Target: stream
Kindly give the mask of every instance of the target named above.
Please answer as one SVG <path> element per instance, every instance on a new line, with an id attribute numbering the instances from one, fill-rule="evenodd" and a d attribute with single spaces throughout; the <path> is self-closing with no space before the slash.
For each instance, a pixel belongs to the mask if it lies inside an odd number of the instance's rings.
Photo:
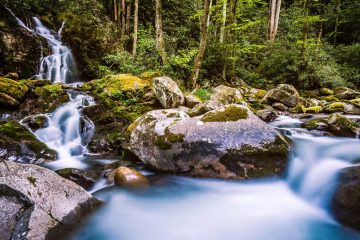
<path id="1" fill-rule="evenodd" d="M 73 238 L 79 240 L 108 239 L 137 240 L 144 239 L 175 240 L 262 239 L 270 240 L 287 239 L 297 240 L 308 239 L 325 240 L 360 239 L 360 233 L 340 225 L 331 216 L 329 210 L 329 200 L 337 181 L 336 175 L 340 169 L 353 165 L 360 157 L 360 141 L 356 139 L 325 137 L 314 136 L 312 133 L 300 128 L 300 121 L 289 117 L 281 117 L 271 124 L 279 128 L 293 140 L 294 146 L 290 155 L 289 164 L 286 175 L 280 178 L 240 181 L 232 181 L 197 179 L 183 177 L 159 175 L 146 171 L 152 185 L 145 191 L 131 191 L 104 184 L 104 180 L 100 180 L 93 190 L 93 195 L 106 202 L 103 208 L 90 218 Z M 85 168 L 88 152 L 86 146 L 95 129 L 94 124 L 81 114 L 83 108 L 96 103 L 93 98 L 82 93 L 69 90 L 70 101 L 46 116 L 50 122 L 48 126 L 35 132 L 36 137 L 58 153 L 58 160 L 51 164 L 49 168 L 56 169 L 70 167 Z M 75 82 L 73 71 L 75 67 L 71 51 L 61 43 L 61 29 L 57 32 L 47 29 L 38 18 L 34 18 L 35 27 L 34 31 L 19 20 L 19 25 L 47 39 L 52 54 L 42 58 L 37 79 L 49 79 L 54 83 L 68 83 Z"/>

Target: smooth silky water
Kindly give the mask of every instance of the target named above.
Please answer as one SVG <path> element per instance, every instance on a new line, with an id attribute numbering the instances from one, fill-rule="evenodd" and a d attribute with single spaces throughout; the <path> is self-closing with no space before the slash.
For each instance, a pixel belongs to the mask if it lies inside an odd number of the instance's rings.
<path id="1" fill-rule="evenodd" d="M 360 159 L 360 141 L 356 139 L 321 137 L 315 137 L 309 132 L 300 128 L 301 121 L 287 117 L 280 117 L 272 126 L 279 128 L 294 141 L 294 147 L 291 153 L 287 173 L 282 178 L 264 179 L 253 181 L 237 181 L 205 180 L 171 176 L 159 176 L 146 172 L 151 182 L 149 189 L 138 191 L 131 191 L 107 185 L 104 179 L 99 180 L 91 192 L 97 197 L 105 201 L 104 206 L 86 222 L 81 230 L 72 237 L 77 240 L 104 240 L 108 239 L 135 240 L 151 239 L 164 240 L 231 240 L 235 239 L 258 240 L 329 240 L 360 239 L 360 233 L 342 226 L 333 219 L 329 212 L 329 201 L 337 181 L 336 176 L 340 169 L 350 166 Z M 81 111 L 83 107 L 94 103 L 93 98 L 77 92 L 69 92 L 71 99 L 68 103 L 59 107 L 55 112 L 46 115 L 50 124 L 45 128 L 37 130 L 35 134 L 39 139 L 58 152 L 58 159 L 51 168 L 79 167 L 83 169 L 87 153 L 86 144 L 91 137 L 94 127 L 93 123 L 82 116 Z M 60 42 L 61 29 L 57 32 L 51 31 L 42 25 L 39 19 L 34 18 L 36 29 L 30 29 L 17 18 L 19 25 L 45 38 L 51 49 L 51 54 L 42 58 L 37 79 L 50 79 L 54 83 L 68 83 L 74 81 L 74 66 L 70 50 Z"/>

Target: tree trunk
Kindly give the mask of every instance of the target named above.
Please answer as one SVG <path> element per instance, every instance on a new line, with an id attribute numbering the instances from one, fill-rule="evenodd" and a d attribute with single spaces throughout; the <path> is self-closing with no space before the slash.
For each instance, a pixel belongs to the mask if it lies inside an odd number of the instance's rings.
<path id="1" fill-rule="evenodd" d="M 226 24 L 227 8 L 227 0 L 224 0 L 223 4 L 222 15 L 222 24 L 220 32 L 220 43 L 223 43 L 224 41 L 225 30 Z"/>
<path id="2" fill-rule="evenodd" d="M 274 41 L 278 30 L 279 19 L 280 15 L 281 5 L 281 0 L 270 0 L 270 7 L 269 26 L 269 41 L 272 42 Z"/>
<path id="3" fill-rule="evenodd" d="M 126 36 L 128 33 L 129 35 L 130 26 L 131 10 L 131 3 L 128 3 L 127 7 L 126 16 L 125 31 Z"/>
<path id="4" fill-rule="evenodd" d="M 336 17 L 335 21 L 334 38 L 334 45 L 336 45 L 337 41 L 338 29 L 340 20 L 341 6 L 341 0 L 336 0 Z"/>
<path id="5" fill-rule="evenodd" d="M 134 6 L 135 4 L 134 15 L 134 25 L 133 42 L 133 49 L 132 53 L 133 57 L 136 57 L 137 49 L 137 45 L 138 29 L 138 14 L 139 0 L 135 0 Z"/>
<path id="6" fill-rule="evenodd" d="M 194 68 L 191 78 L 191 86 L 192 88 L 196 88 L 200 70 L 201 65 L 204 53 L 206 49 L 207 39 L 208 35 L 208 31 L 210 20 L 209 22 L 211 0 L 204 0 L 204 14 L 202 18 L 200 29 L 200 42 L 199 49 L 197 55 L 195 59 Z"/>
<path id="7" fill-rule="evenodd" d="M 118 13 L 117 8 L 117 1 L 115 0 L 113 0 L 113 4 L 114 16 L 114 21 L 117 22 L 117 17 Z"/>
<path id="8" fill-rule="evenodd" d="M 126 13 L 126 0 L 122 0 L 121 15 L 121 40 L 124 45 L 125 33 L 125 29 Z"/>
<path id="9" fill-rule="evenodd" d="M 156 0 L 156 4 L 155 8 L 156 12 L 155 20 L 156 34 L 156 47 L 159 54 L 161 58 L 163 65 L 166 61 L 166 55 L 164 39 L 163 32 L 163 28 L 162 11 L 161 0 Z"/>

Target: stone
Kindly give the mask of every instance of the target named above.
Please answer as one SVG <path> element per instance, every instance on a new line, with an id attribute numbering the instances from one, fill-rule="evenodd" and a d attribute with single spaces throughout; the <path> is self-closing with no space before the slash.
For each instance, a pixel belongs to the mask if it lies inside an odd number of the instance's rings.
<path id="1" fill-rule="evenodd" d="M 360 170 L 360 166 L 355 166 L 342 169 L 338 175 L 339 182 L 335 190 L 335 192 L 331 200 L 331 208 L 332 212 L 335 217 L 340 223 L 358 230 L 360 230 Z"/>
<path id="2" fill-rule="evenodd" d="M 18 80 L 19 77 L 17 73 L 15 72 L 11 72 L 9 73 L 8 73 L 3 77 L 6 78 L 14 80 Z"/>
<path id="3" fill-rule="evenodd" d="M 224 104 L 218 101 L 212 100 L 208 101 L 205 101 L 207 102 L 197 104 L 194 108 L 189 111 L 188 112 L 189 116 L 194 117 L 194 116 L 198 116 L 210 111 L 215 110 L 224 106 Z"/>
<path id="4" fill-rule="evenodd" d="M 55 151 L 50 149 L 42 142 L 37 139 L 27 128 L 20 124 L 15 121 L 0 121 L 0 158 L 5 158 L 12 161 L 28 163 L 35 163 L 39 164 L 53 160 L 55 160 L 57 155 Z"/>
<path id="5" fill-rule="evenodd" d="M 360 132 L 360 125 L 350 119 L 347 118 L 337 113 L 335 113 L 330 115 L 328 119 L 329 130 L 337 136 L 347 137 L 351 137 L 355 138 L 359 136 Z"/>
<path id="6" fill-rule="evenodd" d="M 328 88 L 321 88 L 320 91 L 321 96 L 327 96 L 334 95 L 334 91 Z"/>
<path id="7" fill-rule="evenodd" d="M 245 105 L 231 104 L 192 118 L 183 112 L 174 109 L 150 111 L 136 121 L 132 127 L 128 148 L 146 165 L 159 172 L 166 172 L 191 176 L 230 179 L 238 179 L 262 177 L 269 177 L 282 174 L 287 164 L 287 157 L 289 146 L 285 138 L 272 127 L 258 118 Z"/>
<path id="8" fill-rule="evenodd" d="M 263 100 L 266 100 L 272 103 L 277 102 L 283 103 L 285 105 L 289 107 L 294 107 L 298 105 L 299 98 L 299 94 L 295 88 L 293 86 L 285 84 L 280 84 L 275 88 L 270 90 L 265 96 Z"/>
<path id="9" fill-rule="evenodd" d="M 119 186 L 126 187 L 135 188 L 144 187 L 148 186 L 149 182 L 147 178 L 142 174 L 136 170 L 132 168 L 122 166 L 114 170 L 114 183 Z"/>
<path id="10" fill-rule="evenodd" d="M 355 91 L 349 88 L 343 87 L 339 87 L 334 90 L 335 94 L 335 96 L 339 99 L 354 99 L 360 97 L 360 92 Z"/>
<path id="11" fill-rule="evenodd" d="M 59 239 L 59 235 L 63 239 L 68 238 L 83 220 L 99 206 L 100 202 L 79 186 L 72 182 L 62 178 L 54 172 L 39 166 L 27 164 L 21 164 L 5 161 L 0 163 L 0 233 L 1 239 L 18 239 L 19 235 L 23 239 Z"/>
<path id="12" fill-rule="evenodd" d="M 339 102 L 334 102 L 324 106 L 323 111 L 323 112 L 328 113 L 345 112 L 345 103 Z"/>
<path id="13" fill-rule="evenodd" d="M 0 77 L 0 92 L 5 94 L 9 96 L 18 101 L 21 101 L 24 97 L 28 90 L 28 87 L 24 84 L 17 81 L 12 80 L 7 78 Z"/>
<path id="14" fill-rule="evenodd" d="M 228 104 L 239 103 L 243 101 L 243 98 L 241 93 L 238 89 L 230 87 L 224 86 L 225 85 L 220 85 L 213 89 L 213 92 L 210 98 L 211 101 L 215 101 L 220 102 L 225 105 Z"/>
<path id="15" fill-rule="evenodd" d="M 314 107 L 309 107 L 305 109 L 305 112 L 308 113 L 318 113 L 322 111 L 322 107 L 320 106 L 312 106 Z"/>
<path id="16" fill-rule="evenodd" d="M 257 117 L 258 117 L 262 120 L 266 122 L 271 122 L 278 118 L 280 115 L 277 111 L 268 109 L 262 109 L 264 110 L 259 110 L 255 113 Z"/>
<path id="17" fill-rule="evenodd" d="M 6 94 L 0 92 L 0 107 L 2 107 L 10 109 L 15 109 L 19 107 L 20 105 L 20 104 L 17 100 Z"/>
<path id="18" fill-rule="evenodd" d="M 273 103 L 272 106 L 274 109 L 281 111 L 286 111 L 287 109 L 287 108 L 284 104 L 280 103 Z"/>
<path id="19" fill-rule="evenodd" d="M 48 126 L 48 120 L 47 116 L 43 115 L 36 115 L 34 116 L 29 116 L 23 119 L 21 123 L 26 125 L 27 126 L 34 132 L 41 128 L 44 128 Z"/>
<path id="20" fill-rule="evenodd" d="M 160 77 L 154 78 L 152 84 L 152 88 L 155 94 L 155 95 L 164 108 L 168 109 L 169 108 L 175 108 L 179 106 L 184 104 L 184 96 L 178 85 L 171 78 L 164 76 L 165 77 Z"/>
<path id="21" fill-rule="evenodd" d="M 89 190 L 93 187 L 96 182 L 96 180 L 100 178 L 101 172 L 93 170 L 86 170 L 71 168 L 67 168 L 63 169 L 60 169 L 55 172 L 60 175 L 60 176 L 73 182 L 87 190 Z"/>
<path id="22" fill-rule="evenodd" d="M 198 104 L 202 103 L 202 100 L 198 97 L 192 94 L 185 94 L 185 102 L 187 107 L 192 108 Z"/>

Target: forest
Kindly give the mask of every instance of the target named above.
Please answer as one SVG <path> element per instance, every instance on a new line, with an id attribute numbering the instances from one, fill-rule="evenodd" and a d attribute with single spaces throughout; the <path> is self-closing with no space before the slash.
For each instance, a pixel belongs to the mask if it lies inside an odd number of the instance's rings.
<path id="1" fill-rule="evenodd" d="M 153 240 L 260 240 L 353 240 L 360 239 L 360 3 L 356 0 L 44 0 L 0 0 L 0 239 L 59 240 Z"/>

